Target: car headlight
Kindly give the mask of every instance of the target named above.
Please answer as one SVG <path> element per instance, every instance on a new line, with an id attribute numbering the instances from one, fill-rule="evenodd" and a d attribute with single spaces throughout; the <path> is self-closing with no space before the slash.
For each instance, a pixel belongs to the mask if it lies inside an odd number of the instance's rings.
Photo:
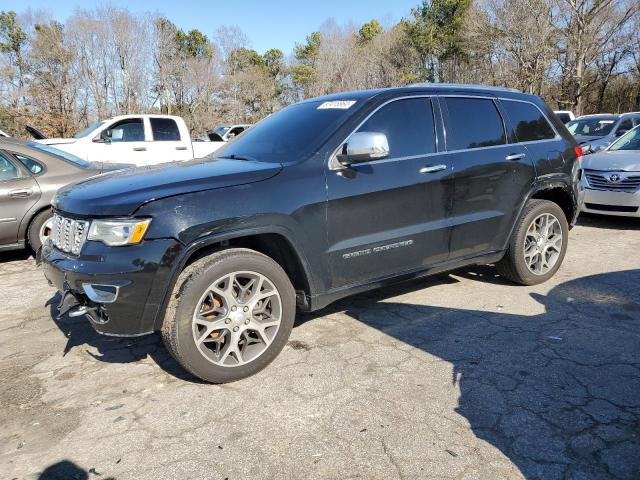
<path id="1" fill-rule="evenodd" d="M 88 234 L 88 240 L 100 241 L 110 246 L 120 246 L 137 244 L 141 242 L 152 219 L 122 220 L 117 220 L 92 220 Z"/>

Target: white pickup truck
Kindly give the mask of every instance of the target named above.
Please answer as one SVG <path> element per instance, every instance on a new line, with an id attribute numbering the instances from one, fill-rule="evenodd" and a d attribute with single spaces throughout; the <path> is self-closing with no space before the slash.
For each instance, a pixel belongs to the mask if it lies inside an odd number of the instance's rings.
<path id="1" fill-rule="evenodd" d="M 192 142 L 187 126 L 181 117 L 164 115 L 122 115 L 98 122 L 77 133 L 71 138 L 49 138 L 36 141 L 70 153 L 90 162 L 125 163 L 139 165 L 146 165 L 205 157 L 222 146 L 226 142 Z"/>

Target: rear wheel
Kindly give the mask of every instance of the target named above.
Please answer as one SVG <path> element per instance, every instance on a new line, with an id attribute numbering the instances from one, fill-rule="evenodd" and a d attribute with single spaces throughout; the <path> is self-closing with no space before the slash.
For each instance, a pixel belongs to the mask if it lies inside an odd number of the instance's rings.
<path id="1" fill-rule="evenodd" d="M 52 227 L 52 220 L 53 214 L 51 210 L 47 209 L 37 214 L 31 221 L 28 231 L 28 241 L 31 248 L 36 252 L 44 243 L 50 235 Z"/>
<path id="2" fill-rule="evenodd" d="M 513 232 L 507 251 L 503 259 L 495 265 L 501 276 L 523 285 L 534 285 L 544 282 L 553 276 L 560 267 L 566 252 L 568 241 L 568 224 L 563 210 L 555 203 L 545 200 L 530 200 L 526 206 L 522 216 Z"/>
<path id="3" fill-rule="evenodd" d="M 177 282 L 166 313 L 162 331 L 163 337 L 169 351 L 184 368 L 201 379 L 214 383 L 226 383 L 253 375 L 268 365 L 284 347 L 292 329 L 295 315 L 295 295 L 294 290 L 286 274 L 278 264 L 268 257 L 252 250 L 242 249 L 229 249 L 198 260 L 183 272 Z"/>

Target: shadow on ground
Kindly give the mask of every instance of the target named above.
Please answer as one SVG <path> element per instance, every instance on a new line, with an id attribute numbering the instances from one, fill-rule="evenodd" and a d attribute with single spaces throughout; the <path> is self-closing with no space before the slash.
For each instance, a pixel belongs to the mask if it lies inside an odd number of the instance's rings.
<path id="1" fill-rule="evenodd" d="M 102 480 L 116 480 L 112 477 L 102 477 L 102 474 L 94 469 L 87 471 L 69 460 L 63 460 L 45 468 L 38 477 L 38 480 L 89 480 L 89 473 L 96 477 L 104 478 Z"/>

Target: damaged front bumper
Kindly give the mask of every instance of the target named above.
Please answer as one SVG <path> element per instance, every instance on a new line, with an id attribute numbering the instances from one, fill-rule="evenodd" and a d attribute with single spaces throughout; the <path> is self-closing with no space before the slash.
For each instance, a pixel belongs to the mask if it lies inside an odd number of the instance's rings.
<path id="1" fill-rule="evenodd" d="M 103 334 L 119 336 L 137 336 L 156 331 L 156 323 L 169 282 L 176 255 L 181 251 L 181 244 L 173 239 L 146 240 L 140 245 L 124 247 L 109 247 L 99 242 L 86 242 L 80 256 L 74 256 L 61 252 L 47 242 L 40 253 L 45 277 L 61 294 L 57 315 L 85 316 L 96 331 Z"/>

